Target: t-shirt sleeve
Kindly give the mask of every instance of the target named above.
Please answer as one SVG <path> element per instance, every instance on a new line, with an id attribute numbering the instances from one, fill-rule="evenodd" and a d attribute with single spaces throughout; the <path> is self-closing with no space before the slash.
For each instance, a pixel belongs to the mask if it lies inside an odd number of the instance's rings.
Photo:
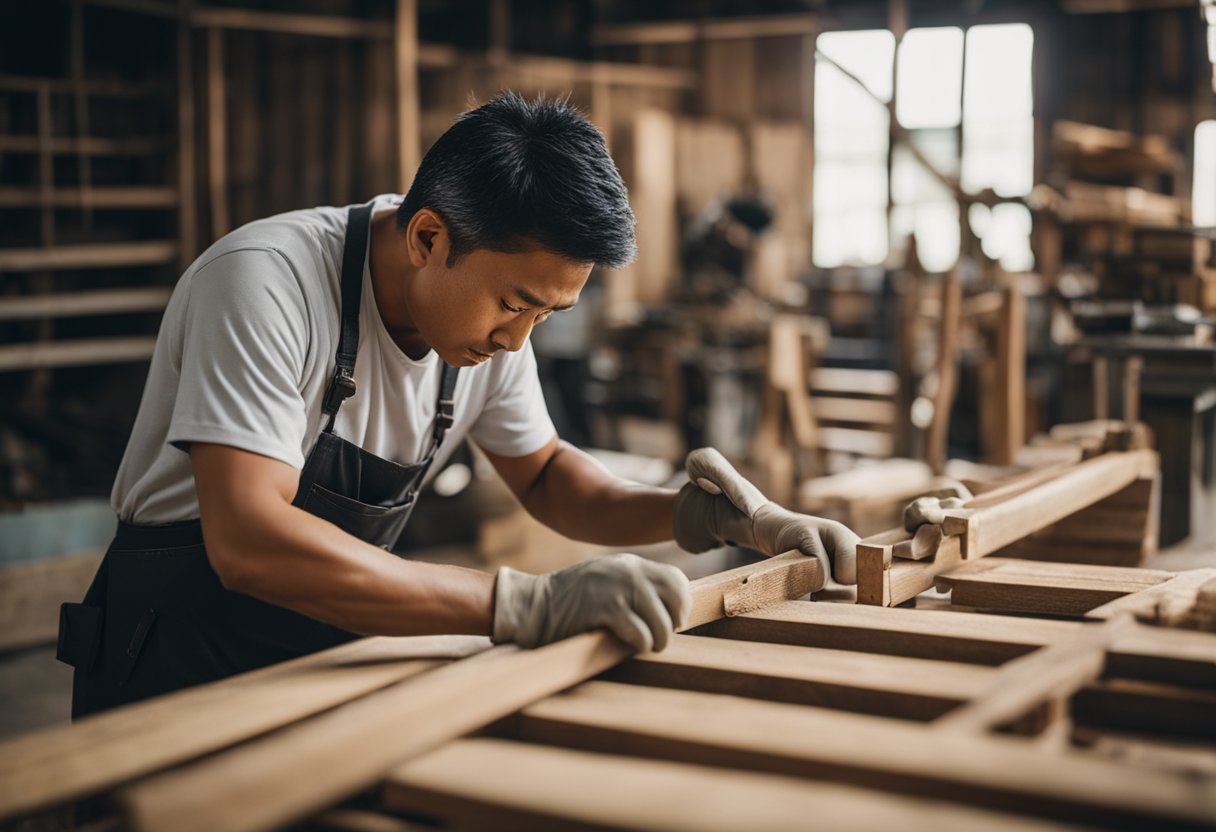
<path id="1" fill-rule="evenodd" d="M 540 449 L 555 436 L 556 432 L 546 406 L 538 375 L 535 357 L 530 342 L 519 352 L 505 357 L 508 361 L 496 383 L 490 391 L 485 406 L 468 434 L 484 450 L 501 456 L 514 457 L 524 456 Z"/>
<path id="2" fill-rule="evenodd" d="M 221 254 L 192 274 L 188 303 L 184 315 L 180 359 L 180 385 L 170 424 L 168 441 L 184 451 L 193 442 L 224 444 L 274 458 L 301 469 L 304 464 L 302 445 L 307 425 L 306 408 L 300 389 L 309 341 L 308 317 L 302 290 L 291 268 L 279 253 L 264 249 L 243 249 Z"/>

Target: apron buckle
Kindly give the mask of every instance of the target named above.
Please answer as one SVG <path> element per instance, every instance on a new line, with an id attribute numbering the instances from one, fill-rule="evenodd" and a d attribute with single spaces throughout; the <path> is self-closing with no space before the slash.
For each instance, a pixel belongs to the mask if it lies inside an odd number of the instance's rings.
<path id="1" fill-rule="evenodd" d="M 344 401 L 356 394 L 356 384 L 350 369 L 339 365 L 335 371 L 325 397 L 322 410 L 327 414 L 333 414 L 337 412 Z"/>

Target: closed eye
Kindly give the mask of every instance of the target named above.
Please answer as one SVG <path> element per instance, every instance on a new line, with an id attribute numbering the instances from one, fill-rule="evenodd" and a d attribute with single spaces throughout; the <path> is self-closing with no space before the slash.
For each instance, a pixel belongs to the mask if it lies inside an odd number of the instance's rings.
<path id="1" fill-rule="evenodd" d="M 500 302 L 503 309 L 509 312 L 514 313 L 519 313 L 524 311 L 524 308 L 515 307 L 509 304 L 505 300 L 501 300 Z"/>

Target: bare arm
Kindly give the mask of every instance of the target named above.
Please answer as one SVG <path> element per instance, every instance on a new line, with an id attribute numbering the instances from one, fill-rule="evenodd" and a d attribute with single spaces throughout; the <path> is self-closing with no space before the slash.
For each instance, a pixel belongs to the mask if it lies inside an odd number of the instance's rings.
<path id="1" fill-rule="evenodd" d="M 225 587 L 294 610 L 339 627 L 362 634 L 411 635 L 449 633 L 490 634 L 494 576 L 464 568 L 404 560 L 352 536 L 333 525 L 290 504 L 300 481 L 298 470 L 282 462 L 224 445 L 194 444 L 190 452 L 208 557 Z"/>
<path id="2" fill-rule="evenodd" d="M 529 513 L 548 526 L 570 538 L 604 545 L 619 546 L 643 545 L 673 539 L 673 509 L 677 491 L 638 484 L 616 477 L 591 456 L 555 437 L 545 447 L 524 457 L 505 457 L 486 452 L 487 457 Z"/>

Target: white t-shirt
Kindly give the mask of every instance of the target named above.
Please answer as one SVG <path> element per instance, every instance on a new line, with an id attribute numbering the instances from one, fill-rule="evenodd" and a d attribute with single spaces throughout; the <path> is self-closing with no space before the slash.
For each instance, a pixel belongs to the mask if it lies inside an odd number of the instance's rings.
<path id="1" fill-rule="evenodd" d="M 340 272 L 348 209 L 325 207 L 288 213 L 250 223 L 217 241 L 192 264 L 177 284 L 164 316 L 136 422 L 113 488 L 111 502 L 121 520 L 145 525 L 198 518 L 199 510 L 187 448 L 192 441 L 222 444 L 272 457 L 300 469 L 326 424 L 321 404 L 334 367 L 340 328 Z M 355 393 L 340 409 L 334 432 L 378 456 L 404 464 L 419 461 L 428 447 L 438 391 L 441 361 L 433 351 L 416 362 L 403 353 L 386 332 L 375 301 L 369 271 L 364 267 Z M 520 457 L 542 448 L 556 433 L 544 403 L 531 344 L 460 371 L 455 393 L 454 421 L 430 471 L 432 477 L 466 434 L 492 454 Z M 374 200 L 377 209 L 400 202 L 400 195 L 383 195 Z"/>

